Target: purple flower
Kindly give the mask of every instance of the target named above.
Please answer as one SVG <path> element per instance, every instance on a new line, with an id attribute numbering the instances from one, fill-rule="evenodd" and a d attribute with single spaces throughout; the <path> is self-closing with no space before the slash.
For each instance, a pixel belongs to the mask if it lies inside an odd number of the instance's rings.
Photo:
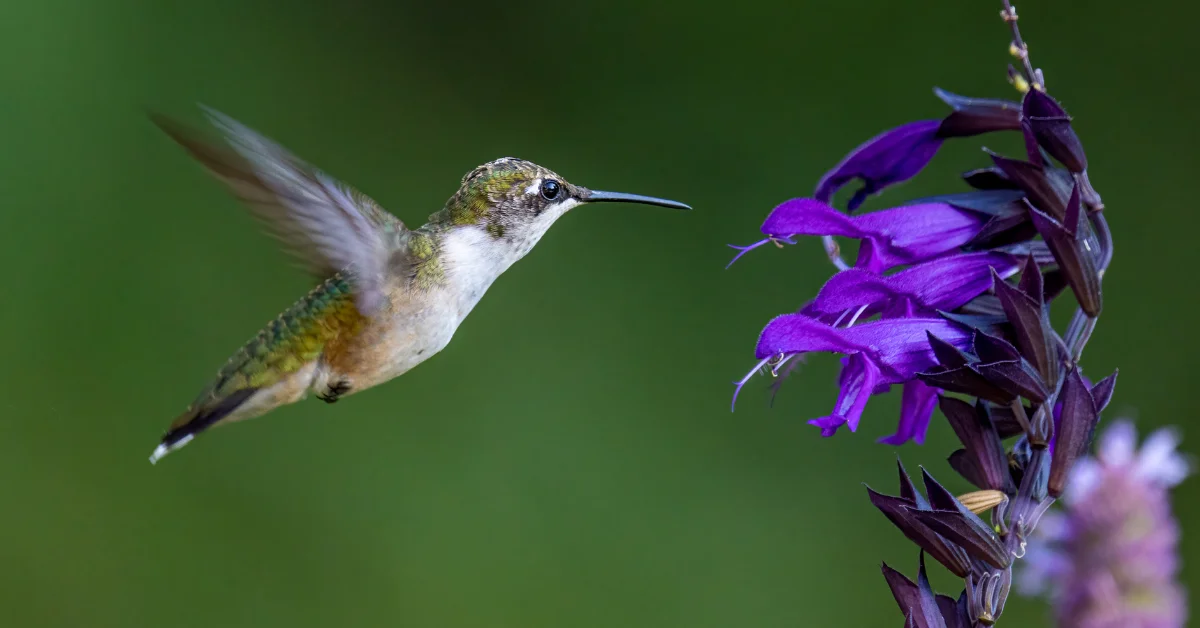
<path id="1" fill-rule="evenodd" d="M 1188 474 L 1188 465 L 1176 451 L 1177 436 L 1169 430 L 1154 431 L 1138 450 L 1136 432 L 1131 422 L 1114 422 L 1101 436 L 1096 457 L 1080 459 L 1073 469 L 1064 499 L 1064 511 L 1048 513 L 1028 547 L 1026 565 L 1018 582 L 1022 592 L 1049 596 L 1059 625 L 1081 628 L 1176 628 L 1186 625 L 1187 611 L 1183 588 L 1177 581 L 1179 528 L 1171 516 L 1168 491 Z"/>
<path id="2" fill-rule="evenodd" d="M 917 374 L 933 366 L 937 361 L 928 339 L 930 332 L 957 348 L 968 348 L 972 334 L 962 327 L 943 318 L 908 318 L 879 320 L 845 328 L 837 328 L 802 314 L 790 314 L 777 317 L 762 332 L 756 350 L 761 365 L 772 359 L 785 360 L 811 352 L 839 353 L 845 355 L 839 382 L 841 392 L 830 415 L 808 421 L 821 429 L 823 436 L 832 436 L 842 424 L 855 431 L 866 403 L 872 394 L 886 391 L 893 384 L 911 383 L 905 390 L 905 411 L 896 434 L 888 441 L 899 440 L 902 434 L 922 441 L 933 408 L 936 392 L 915 380 Z"/>
<path id="3" fill-rule="evenodd" d="M 1021 129 L 1020 104 L 999 100 L 966 98 L 935 88 L 935 94 L 954 109 L 945 119 L 912 122 L 884 132 L 868 140 L 853 150 L 836 166 L 821 178 L 813 195 L 822 202 L 829 202 L 839 189 L 854 179 L 863 180 L 863 187 L 856 191 L 847 206 L 849 211 L 857 209 L 868 196 L 878 193 L 889 186 L 909 180 L 921 171 L 932 159 L 946 138 L 972 136 L 993 131 Z"/>
<path id="4" fill-rule="evenodd" d="M 1053 576 L 1067 588 L 1059 614 L 1076 627 L 1179 626 L 1183 617 L 1181 595 L 1174 581 L 1174 536 L 1146 527 L 1147 518 L 1168 521 L 1156 529 L 1171 530 L 1163 499 L 1126 481 L 1120 494 L 1108 495 L 1097 464 L 1083 458 L 1114 390 L 1115 373 L 1093 385 L 1082 373 L 1081 357 L 1101 314 L 1101 280 L 1112 259 L 1113 243 L 1099 196 L 1089 183 L 1084 148 L 1063 108 L 1045 92 L 1044 74 L 1032 66 L 1010 2 L 1003 0 L 1003 15 L 1021 71 L 1009 66 L 1009 80 L 1025 93 L 1022 103 L 936 94 L 954 110 L 942 120 L 921 120 L 887 131 L 858 146 L 819 180 L 813 198 L 795 198 L 774 208 L 760 227 L 766 239 L 740 249 L 735 258 L 768 242 L 794 244 L 796 235 L 818 236 L 837 272 L 800 311 L 771 320 L 756 346 L 757 367 L 737 384 L 737 390 L 765 366 L 776 378 L 812 351 L 841 354 L 840 391 L 830 415 L 810 420 L 828 437 L 844 425 L 855 431 L 871 396 L 901 385 L 901 417 L 895 433 L 879 440 L 891 445 L 923 441 L 935 406 L 941 409 L 962 445 L 947 458 L 951 467 L 980 490 L 956 496 L 922 470 L 926 499 L 900 467 L 900 495 L 890 496 L 867 489 L 872 502 L 904 536 L 964 581 L 958 599 L 933 592 L 922 564 L 916 583 L 886 565 L 882 570 L 909 627 L 992 626 L 1002 614 L 1012 585 L 1014 561 L 1025 556 L 1026 544 L 1057 498 L 1090 503 L 1089 510 L 1067 510 L 1082 519 L 1075 536 L 1061 536 L 1060 544 L 1073 550 L 1071 572 Z M 992 165 L 962 175 L 973 191 L 936 196 L 868 214 L 850 215 L 869 195 L 912 178 L 927 165 L 945 140 L 995 131 L 1022 131 L 1027 162 L 989 152 Z M 1068 288 L 1075 294 L 1075 315 L 1061 333 L 1050 320 L 1053 303 Z M 855 178 L 863 182 L 843 213 L 830 205 L 835 192 Z M 1139 459 L 1169 461 L 1174 444 L 1160 437 Z M 1152 600 L 1139 617 L 1128 612 L 1131 602 L 1102 607 L 1103 597 Z M 859 240 L 858 257 L 852 267 L 840 255 L 837 237 Z M 1104 518 L 1115 516 L 1108 504 L 1119 504 L 1130 518 L 1143 511 L 1149 514 L 1123 528 Z M 1118 549 L 1128 555 L 1106 572 L 1096 562 Z M 1111 545 L 1099 537 L 1100 524 L 1110 526 Z"/>
<path id="5" fill-rule="evenodd" d="M 975 212 L 960 209 L 946 203 L 927 203 L 904 206 L 853 216 L 843 213 L 816 199 L 800 198 L 787 201 L 776 207 L 768 216 L 761 227 L 766 239 L 745 247 L 733 247 L 741 250 L 734 260 L 749 251 L 770 241 L 791 242 L 796 235 L 840 236 L 861 240 L 856 267 L 879 273 L 899 265 L 919 263 L 958 250 L 973 239 L 987 221 L 988 217 Z"/>
<path id="6" fill-rule="evenodd" d="M 863 187 L 856 191 L 847 207 L 852 211 L 858 208 L 867 197 L 880 191 L 886 187 L 910 179 L 922 170 L 932 159 L 945 139 L 937 133 L 941 125 L 941 120 L 924 120 L 903 125 L 885 132 L 865 142 L 851 152 L 834 168 L 823 176 L 817 186 L 814 195 L 819 199 L 828 202 L 838 189 L 854 179 L 862 179 Z"/>
<path id="7" fill-rule="evenodd" d="M 813 302 L 804 309 L 804 313 L 816 316 L 841 316 L 861 309 L 859 316 L 882 312 L 885 318 L 934 314 L 939 310 L 952 311 L 990 289 L 993 284 L 993 269 L 1004 279 L 1017 272 L 1018 263 L 1015 257 L 1003 253 L 983 252 L 948 256 L 912 266 L 895 274 L 886 276 L 858 268 L 849 269 L 833 275 L 822 288 Z"/>
<path id="8" fill-rule="evenodd" d="M 901 401 L 901 416 L 896 432 L 892 435 L 880 438 L 878 442 L 893 445 L 901 445 L 910 440 L 923 445 L 925 437 L 934 409 L 937 404 L 941 390 L 930 386 L 919 380 L 911 380 L 903 383 Z"/>

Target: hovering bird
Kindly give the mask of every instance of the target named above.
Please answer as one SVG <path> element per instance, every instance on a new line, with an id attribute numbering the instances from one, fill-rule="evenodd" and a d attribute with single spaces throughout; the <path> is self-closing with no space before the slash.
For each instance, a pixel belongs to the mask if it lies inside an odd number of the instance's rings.
<path id="1" fill-rule="evenodd" d="M 442 350 L 487 289 L 501 274 L 530 251 L 559 217 L 579 204 L 603 202 L 638 203 L 685 210 L 691 207 L 675 201 L 638 195 L 592 190 L 571 184 L 551 170 L 511 156 L 486 163 L 467 173 L 450 199 L 419 228 L 410 229 L 368 197 L 302 161 L 271 140 L 222 113 L 205 108 L 208 118 L 223 135 L 225 143 L 207 141 L 194 131 L 162 115 L 150 113 L 152 120 L 230 189 L 320 283 L 261 330 L 221 367 L 215 378 L 173 422 L 150 457 L 151 464 L 216 425 L 252 418 L 305 398 L 310 391 L 328 404 L 395 378 Z"/>

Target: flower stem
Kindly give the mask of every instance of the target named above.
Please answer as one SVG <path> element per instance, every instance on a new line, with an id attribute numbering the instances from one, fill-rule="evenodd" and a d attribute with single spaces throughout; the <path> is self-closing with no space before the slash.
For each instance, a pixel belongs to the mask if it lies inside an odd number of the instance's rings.
<path id="1" fill-rule="evenodd" d="M 1069 343 L 1070 353 L 1073 363 L 1079 363 L 1083 351 L 1095 328 L 1098 319 L 1095 317 L 1086 317 L 1083 322 L 1078 333 Z"/>
<path id="2" fill-rule="evenodd" d="M 1033 432 L 1028 416 L 1020 398 L 1015 398 L 1010 405 L 1015 418 L 1021 426 L 1024 433 L 1029 434 Z"/>
<path id="3" fill-rule="evenodd" d="M 1101 258 L 1098 265 L 1098 271 L 1102 277 L 1113 259 L 1113 241 L 1111 231 L 1104 214 L 1102 211 L 1095 211 L 1090 213 L 1090 218 L 1095 232 L 1100 242 L 1102 251 Z"/>
<path id="4" fill-rule="evenodd" d="M 1001 15 L 1005 22 L 1009 24 L 1012 32 L 1013 42 L 1017 57 L 1021 61 L 1024 74 L 1026 79 L 1034 89 L 1044 90 L 1044 78 L 1041 72 L 1034 69 L 1029 58 L 1028 47 L 1021 36 L 1018 25 L 1018 15 L 1010 0 L 1002 0 L 1003 8 Z"/>

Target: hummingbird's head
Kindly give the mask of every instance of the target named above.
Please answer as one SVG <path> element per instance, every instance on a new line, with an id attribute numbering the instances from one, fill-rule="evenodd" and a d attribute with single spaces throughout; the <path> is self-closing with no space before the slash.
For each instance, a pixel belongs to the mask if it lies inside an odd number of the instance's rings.
<path id="1" fill-rule="evenodd" d="M 532 247 L 557 219 L 574 207 L 586 203 L 611 202 L 639 203 L 688 210 L 689 206 L 675 201 L 631 194 L 597 191 L 572 184 L 553 171 L 528 161 L 507 157 L 481 165 L 463 177 L 460 188 L 448 201 L 444 210 L 432 219 L 453 225 L 476 225 L 483 228 L 493 238 L 507 240 L 519 248 L 522 255 Z"/>

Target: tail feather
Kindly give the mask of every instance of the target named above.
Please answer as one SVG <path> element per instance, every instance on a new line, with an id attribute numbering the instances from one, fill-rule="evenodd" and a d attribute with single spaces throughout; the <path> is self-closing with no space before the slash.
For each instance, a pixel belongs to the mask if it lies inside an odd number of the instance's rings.
<path id="1" fill-rule="evenodd" d="M 195 404 L 175 420 L 150 456 L 149 460 L 152 465 L 171 452 L 184 446 L 201 433 L 227 417 L 245 403 L 259 389 L 255 388 L 245 388 L 234 392 L 208 405 Z"/>

